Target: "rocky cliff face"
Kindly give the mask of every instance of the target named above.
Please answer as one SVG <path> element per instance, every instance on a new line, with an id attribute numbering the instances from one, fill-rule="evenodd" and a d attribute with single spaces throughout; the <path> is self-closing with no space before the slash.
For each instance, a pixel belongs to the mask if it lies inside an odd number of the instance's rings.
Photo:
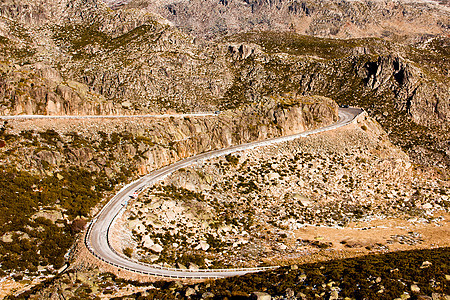
<path id="1" fill-rule="evenodd" d="M 20 67 L 0 63 L 0 69 L 2 72 L 0 79 L 0 96 L 2 99 L 2 110 L 1 114 L 6 115 L 33 114 L 56 115 L 82 115 L 105 114 L 120 114 L 121 110 L 117 109 L 100 94 L 90 92 L 88 86 L 75 81 L 64 81 L 59 71 L 45 64 L 37 64 L 33 66 Z"/>
<path id="2" fill-rule="evenodd" d="M 132 169 L 137 167 L 142 174 L 184 158 L 203 152 L 252 141 L 261 140 L 285 134 L 291 134 L 329 124 L 337 120 L 337 104 L 330 99 L 322 97 L 297 97 L 295 101 L 291 98 L 287 104 L 281 105 L 272 99 L 267 98 L 263 103 L 236 111 L 224 111 L 216 117 L 196 118 L 140 119 L 97 121 L 74 121 L 56 120 L 50 123 L 46 121 L 9 121 L 7 134 L 17 134 L 13 139 L 12 135 L 6 143 L 7 149 L 13 149 L 14 155 L 3 152 L 2 159 L 3 163 L 12 162 L 20 168 L 42 172 L 52 171 L 71 166 L 82 167 L 95 172 L 118 173 L 124 164 Z M 48 130 L 55 130 L 59 142 L 54 145 L 46 139 Z M 19 147 L 20 143 L 26 143 L 27 138 L 40 146 Z M 107 156 L 113 160 L 106 160 Z"/>
<path id="3" fill-rule="evenodd" d="M 448 88 L 448 80 L 439 81 L 435 81 L 424 79 L 426 76 L 420 68 L 398 56 L 387 55 L 379 58 L 375 61 L 369 62 L 365 65 L 365 69 L 361 74 L 368 87 L 380 93 L 386 89 L 390 89 L 395 93 L 394 104 L 397 109 L 411 116 L 414 122 L 426 126 L 439 125 L 446 131 L 450 123 L 450 104 L 448 100 L 450 97 L 450 92 Z"/>
<path id="4" fill-rule="evenodd" d="M 239 35 L 230 40 L 234 43 L 241 41 L 257 44 L 258 54 L 250 55 L 246 60 L 238 60 L 234 67 L 236 76 L 231 90 L 235 91 L 231 98 L 233 102 L 245 101 L 253 95 L 294 91 L 301 95 L 318 94 L 336 99 L 339 103 L 359 106 L 364 108 L 385 126 L 393 139 L 416 157 L 414 148 L 422 152 L 420 162 L 428 155 L 434 161 L 449 162 L 447 141 L 450 115 L 449 102 L 449 66 L 446 62 L 448 42 L 444 39 L 431 42 L 427 47 L 436 50 L 429 51 L 422 48 L 397 45 L 394 55 L 385 42 L 368 41 L 363 45 L 357 40 L 349 40 L 345 44 L 330 40 L 316 40 L 289 34 L 256 33 Z"/>
<path id="5" fill-rule="evenodd" d="M 130 113 L 138 111 L 145 112 L 173 109 L 178 111 L 211 109 L 227 89 L 232 77 L 225 63 L 226 58 L 215 44 L 197 43 L 193 37 L 182 33 L 167 24 L 166 20 L 142 10 L 132 10 L 112 11 L 102 2 L 91 1 L 85 4 L 70 0 L 64 8 L 50 6 L 41 10 L 39 5 L 23 7 L 14 2 L 4 4 L 0 9 L 0 35 L 0 52 L 4 58 L 4 64 L 1 81 L 4 89 L 11 90 L 4 92 L 3 114 L 12 112 L 19 113 L 52 113 L 65 114 L 76 110 L 78 97 L 85 101 L 103 102 L 107 100 L 108 104 L 96 104 L 80 109 L 79 113 L 119 113 L 125 109 Z M 34 72 L 41 64 L 52 71 L 58 80 L 46 87 L 46 92 L 38 93 L 35 105 L 27 103 L 26 98 L 34 98 L 36 86 L 42 86 L 39 73 Z M 73 99 L 72 110 L 60 104 L 68 98 L 54 99 L 50 94 L 57 92 L 54 86 L 67 86 L 69 81 L 73 83 L 71 87 L 74 91 L 73 96 L 65 95 Z M 15 91 L 19 80 L 28 81 L 30 87 L 20 86 L 23 95 L 18 95 Z M 30 17 L 29 10 L 34 11 L 40 16 L 35 20 Z M 55 78 L 44 78 L 45 80 L 54 81 Z M 47 98 L 53 99 L 49 105 Z M 78 12 L 82 8 L 83 13 Z"/>

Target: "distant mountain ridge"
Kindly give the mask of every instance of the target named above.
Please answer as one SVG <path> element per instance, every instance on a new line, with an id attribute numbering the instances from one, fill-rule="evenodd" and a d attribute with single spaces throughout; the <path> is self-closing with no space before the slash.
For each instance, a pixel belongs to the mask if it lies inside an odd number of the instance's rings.
<path id="1" fill-rule="evenodd" d="M 433 36 L 449 33 L 450 19 L 450 12 L 447 1 L 440 4 L 435 1 L 410 1 L 328 0 L 323 1 L 299 0 L 199 0 L 182 1 L 172 0 L 159 1 L 137 0 L 124 0 L 116 1 L 106 0 L 110 6 L 115 6 L 119 3 L 129 2 L 124 7 L 144 8 L 158 14 L 171 21 L 175 25 L 195 35 L 210 39 L 243 32 L 254 31 L 286 31 L 322 37 L 347 38 L 374 37 L 396 39 L 400 37 L 412 38 Z"/>

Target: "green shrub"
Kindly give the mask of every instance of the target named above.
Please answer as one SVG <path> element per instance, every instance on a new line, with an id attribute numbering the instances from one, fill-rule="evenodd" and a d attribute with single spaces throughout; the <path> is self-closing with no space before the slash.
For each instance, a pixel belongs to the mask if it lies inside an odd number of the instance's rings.
<path id="1" fill-rule="evenodd" d="M 124 255 L 125 255 L 130 258 L 131 258 L 133 253 L 133 249 L 126 247 L 128 248 L 123 249 L 123 251 Z"/>

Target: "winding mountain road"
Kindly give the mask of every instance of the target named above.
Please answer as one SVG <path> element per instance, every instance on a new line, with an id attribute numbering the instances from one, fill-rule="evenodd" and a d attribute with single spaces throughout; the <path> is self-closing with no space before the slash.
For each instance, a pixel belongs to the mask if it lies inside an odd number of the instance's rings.
<path id="1" fill-rule="evenodd" d="M 184 159 L 175 163 L 155 171 L 127 185 L 118 192 L 103 208 L 90 224 L 85 237 L 85 243 L 89 250 L 98 258 L 107 263 L 120 268 L 147 275 L 175 278 L 203 279 L 210 278 L 219 278 L 247 274 L 245 273 L 257 272 L 276 267 L 233 269 L 209 269 L 191 270 L 168 268 L 164 268 L 160 266 L 141 263 L 130 259 L 123 255 L 116 252 L 109 243 L 111 234 L 110 229 L 118 216 L 124 211 L 129 199 L 134 193 L 138 193 L 146 187 L 160 181 L 173 172 L 181 168 L 187 167 L 200 161 L 224 155 L 235 152 L 296 139 L 301 137 L 305 137 L 312 134 L 335 129 L 346 125 L 352 122 L 363 110 L 355 108 L 339 108 L 339 120 L 335 123 L 331 125 L 297 134 L 248 143 L 227 148 L 208 152 Z"/>

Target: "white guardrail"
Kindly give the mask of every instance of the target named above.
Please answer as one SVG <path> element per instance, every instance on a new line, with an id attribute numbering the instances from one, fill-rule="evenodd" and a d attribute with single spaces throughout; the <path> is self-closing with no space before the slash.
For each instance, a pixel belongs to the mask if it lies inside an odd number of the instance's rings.
<path id="1" fill-rule="evenodd" d="M 331 130 L 356 122 L 358 117 L 365 114 L 365 111 L 361 110 L 358 114 L 354 115 L 352 119 L 342 123 L 337 123 L 321 128 L 308 131 L 298 134 L 282 137 L 273 138 L 263 141 L 243 144 L 220 150 L 216 150 L 211 153 L 206 152 L 190 158 L 187 162 L 180 161 L 176 163 L 176 167 L 162 173 L 156 178 L 145 180 L 150 174 L 144 176 L 124 186 L 116 195 L 131 185 L 135 184 L 138 181 L 142 181 L 138 188 L 149 186 L 165 178 L 175 171 L 183 167 L 196 163 L 205 159 L 209 159 L 244 150 L 248 150 L 254 148 L 292 140 L 318 133 Z M 106 260 L 95 252 L 90 243 L 90 237 L 92 226 L 100 214 L 108 207 L 111 202 L 108 202 L 97 215 L 89 224 L 85 237 L 85 243 L 89 251 L 96 257 L 102 261 L 115 267 L 129 271 L 146 275 L 161 277 L 181 279 L 213 279 L 226 277 L 226 275 L 220 276 L 207 274 L 209 273 L 256 272 L 279 268 L 275 266 L 251 268 L 219 269 L 196 269 L 198 270 L 187 269 L 169 268 L 154 264 L 149 264 L 133 260 L 134 263 L 153 269 L 170 271 L 182 273 L 188 273 L 192 272 L 199 273 L 205 273 L 205 275 L 197 276 L 182 275 L 162 274 L 151 270 L 147 271 L 132 269 Z M 110 244 L 109 235 L 110 229 L 115 222 L 117 218 L 125 209 L 124 205 L 114 216 L 113 219 L 109 224 L 106 232 L 108 247 L 117 255 L 125 259 L 129 259 L 115 250 Z"/>
<path id="2" fill-rule="evenodd" d="M 127 270 L 133 272 L 157 277 L 161 277 L 183 279 L 212 279 L 223 278 L 226 276 L 211 276 L 207 275 L 203 276 L 187 276 L 179 275 L 163 274 L 157 273 L 150 271 L 144 271 L 132 269 L 109 261 L 98 255 L 92 248 L 90 244 L 89 237 L 91 229 L 93 223 L 91 221 L 88 226 L 87 232 L 85 236 L 85 243 L 89 251 L 97 258 L 106 263 L 118 268 Z M 207 273 L 214 272 L 238 272 L 242 271 L 255 272 L 278 268 L 278 266 L 274 266 L 254 268 L 246 268 L 224 269 L 199 269 L 195 270 L 189 269 L 181 269 L 164 267 L 159 265 L 143 263 L 144 262 L 134 261 L 136 263 L 150 268 L 170 271 L 187 272 L 203 272 Z M 107 239 L 108 245 L 113 252 L 120 256 L 125 257 L 117 252 L 110 244 L 109 239 Z M 108 228 L 108 235 L 109 233 L 109 228 L 111 225 Z"/>
<path id="3" fill-rule="evenodd" d="M 0 115 L 0 120 L 20 120 L 43 119 L 93 119 L 116 118 L 159 118 L 182 117 L 198 117 L 219 115 L 222 112 L 218 111 L 212 111 L 210 112 L 187 113 L 173 114 L 154 114 L 132 115 Z"/>

